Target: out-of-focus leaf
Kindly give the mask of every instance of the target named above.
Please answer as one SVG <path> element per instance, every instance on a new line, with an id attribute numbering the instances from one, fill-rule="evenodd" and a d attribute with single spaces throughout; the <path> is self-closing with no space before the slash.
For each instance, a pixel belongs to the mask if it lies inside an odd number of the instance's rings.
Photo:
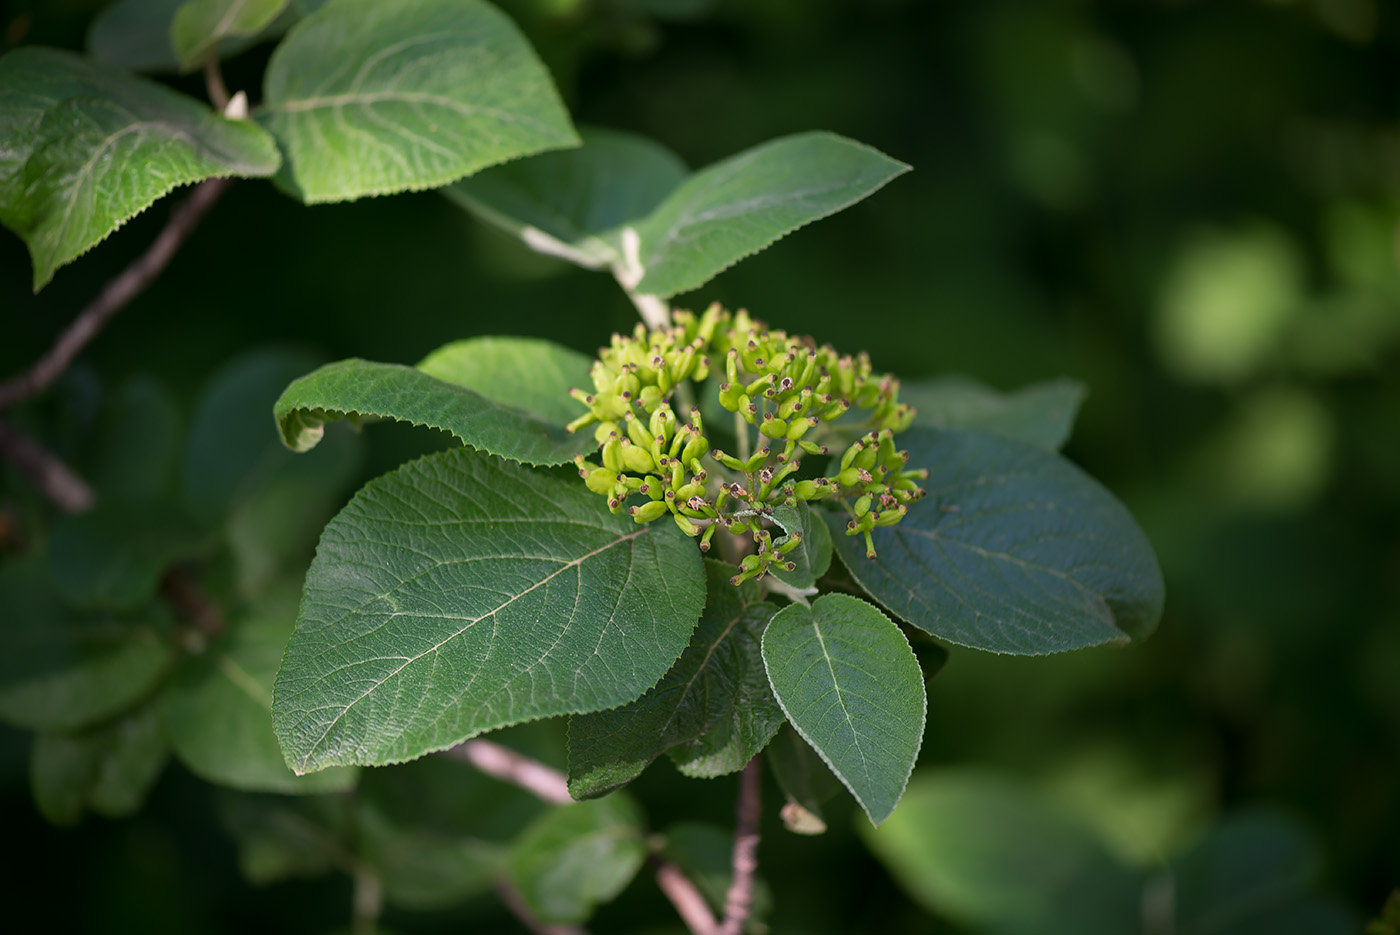
<path id="1" fill-rule="evenodd" d="M 287 6 L 288 0 L 188 0 L 176 10 L 169 33 L 170 42 L 183 69 L 189 70 L 199 66 L 211 50 L 226 40 L 251 38 L 259 34 L 278 18 Z"/>
<path id="2" fill-rule="evenodd" d="M 202 541 L 187 519 L 171 506 L 163 503 L 128 503 L 101 501 L 96 508 L 86 513 L 62 516 L 54 522 L 47 560 L 49 576 L 66 602 L 78 608 L 124 612 L 135 611 L 155 597 L 164 574 L 174 562 L 199 553 Z"/>
<path id="3" fill-rule="evenodd" d="M 125 817 L 138 811 L 165 764 L 168 750 L 154 705 L 145 705 L 111 722 L 76 734 L 41 733 L 37 735 L 31 757 L 30 776 L 36 804 L 47 820 L 57 825 L 75 825 L 87 810 L 112 818 Z"/>

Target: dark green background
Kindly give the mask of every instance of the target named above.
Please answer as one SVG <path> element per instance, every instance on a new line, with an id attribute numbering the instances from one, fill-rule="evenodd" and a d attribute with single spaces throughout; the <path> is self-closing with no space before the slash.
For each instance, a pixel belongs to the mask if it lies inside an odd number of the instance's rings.
<path id="1" fill-rule="evenodd" d="M 739 0 L 732 2 L 515 0 L 505 4 L 551 67 L 577 122 L 642 132 L 671 147 L 695 168 L 780 134 L 823 127 L 864 141 L 915 167 L 865 203 L 792 236 L 677 302 L 698 308 L 715 298 L 844 349 L 868 348 L 877 365 L 909 379 L 957 371 L 1004 389 L 1065 374 L 1090 388 L 1068 455 L 1125 500 L 1158 550 L 1167 585 L 1166 615 L 1156 636 L 1136 647 L 1021 660 L 956 651 L 933 686 L 921 766 L 974 762 L 1040 781 L 1110 761 L 1178 796 L 1181 841 L 1233 808 L 1270 805 L 1301 820 L 1321 842 L 1326 888 L 1364 918 L 1375 914 L 1400 875 L 1400 271 L 1397 261 L 1400 179 L 1400 16 L 1381 0 L 982 0 L 978 2 Z M 442 342 L 474 334 L 539 334 L 588 352 L 636 318 L 611 279 L 530 254 L 431 193 L 304 209 L 263 182 L 236 185 L 158 283 L 117 318 L 81 360 L 106 385 L 151 373 L 189 400 L 218 365 L 254 345 L 291 342 L 325 354 L 411 363 Z M 140 817 L 57 832 L 44 826 L 27 797 L 27 735 L 5 729 L 0 771 L 12 907 L 46 905 L 56 930 L 233 931 L 280 914 L 287 930 L 322 930 L 344 919 L 349 887 L 341 878 L 252 889 L 238 880 L 232 845 L 212 817 L 213 791 L 172 766 Z M 769 822 L 762 859 L 776 896 L 775 931 L 926 931 L 931 924 L 857 845 L 849 806 L 840 807 L 828 837 L 798 840 Z M 157 231 L 169 207 L 160 203 L 31 296 L 29 260 L 18 237 L 0 235 L 0 375 L 20 370 Z M 656 826 L 690 815 L 728 824 L 733 783 L 685 781 L 659 763 L 637 786 Z M 0 9 L 3 42 L 78 46 L 98 2 L 14 0 Z M 670 909 L 640 880 L 594 930 L 666 931 Z M 436 441 L 379 426 L 368 433 L 371 476 Z M 226 64 L 228 84 L 257 98 L 266 45 Z M 388 924 L 408 932 L 453 916 L 392 914 Z M 481 930 L 510 925 L 482 901 Z"/>

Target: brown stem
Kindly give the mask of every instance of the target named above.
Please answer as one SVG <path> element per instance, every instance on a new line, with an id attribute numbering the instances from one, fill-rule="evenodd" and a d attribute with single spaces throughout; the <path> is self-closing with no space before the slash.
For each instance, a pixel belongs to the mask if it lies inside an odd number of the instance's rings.
<path id="1" fill-rule="evenodd" d="M 761 762 L 756 756 L 745 768 L 740 777 L 740 789 L 736 809 L 736 825 L 732 859 L 733 879 L 727 894 L 724 918 L 718 930 L 719 935 L 741 935 L 752 911 L 754 881 L 757 868 L 757 850 L 759 842 L 759 823 L 761 815 Z"/>
<path id="2" fill-rule="evenodd" d="M 223 612 L 203 591 L 188 569 L 176 565 L 167 572 L 161 583 L 161 593 L 181 620 L 187 622 L 203 637 L 212 639 L 223 631 L 225 623 Z"/>
<path id="3" fill-rule="evenodd" d="M 498 878 L 495 885 L 497 894 L 510 912 L 534 935 L 588 935 L 587 930 L 581 927 L 569 925 L 561 925 L 544 922 L 536 918 L 519 892 L 506 879 Z"/>
<path id="4" fill-rule="evenodd" d="M 493 742 L 474 738 L 445 751 L 445 755 L 468 762 L 484 773 L 518 786 L 551 804 L 572 804 L 574 800 L 568 791 L 566 778 L 563 773 Z"/>
<path id="5" fill-rule="evenodd" d="M 165 226 L 147 250 L 107 285 L 102 291 L 58 338 L 48 352 L 28 370 L 0 384 L 0 411 L 39 393 L 62 374 L 81 350 L 90 342 L 113 315 L 149 286 L 168 264 L 179 248 L 229 185 L 230 179 L 221 178 L 203 181 L 172 212 Z"/>
<path id="6" fill-rule="evenodd" d="M 692 935 L 715 935 L 719 931 L 718 924 L 704 898 L 680 868 L 668 861 L 655 859 L 655 875 L 658 886 L 673 905 Z"/>
<path id="7" fill-rule="evenodd" d="M 92 507 L 96 499 L 94 491 L 70 468 L 36 441 L 21 433 L 6 421 L 0 419 L 0 458 L 11 461 L 38 487 L 43 494 L 61 509 L 70 513 L 82 512 Z"/>

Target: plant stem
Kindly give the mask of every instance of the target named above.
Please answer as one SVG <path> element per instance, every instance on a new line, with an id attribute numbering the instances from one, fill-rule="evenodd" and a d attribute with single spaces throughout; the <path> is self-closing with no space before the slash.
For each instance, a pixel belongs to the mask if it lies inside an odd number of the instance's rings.
<path id="1" fill-rule="evenodd" d="M 510 912 L 534 935 L 588 935 L 587 930 L 577 926 L 546 923 L 536 918 L 518 891 L 505 878 L 497 878 L 495 886 L 497 894 Z"/>
<path id="2" fill-rule="evenodd" d="M 757 850 L 760 838 L 759 825 L 761 814 L 761 762 L 756 756 L 746 766 L 740 776 L 740 788 L 736 808 L 736 825 L 732 859 L 733 879 L 726 897 L 724 918 L 718 930 L 719 935 L 741 935 L 752 910 L 754 880 L 757 868 Z"/>
<path id="3" fill-rule="evenodd" d="M 715 935 L 718 931 L 718 924 L 704 898 L 681 869 L 669 861 L 655 858 L 655 875 L 658 886 L 673 905 L 688 929 L 695 935 Z"/>
<path id="4" fill-rule="evenodd" d="M 149 286 L 168 264 L 179 248 L 229 185 L 231 179 L 219 178 L 200 183 L 172 212 L 165 226 L 146 251 L 110 282 L 59 337 L 49 351 L 27 371 L 0 384 L 0 411 L 8 408 L 23 400 L 38 394 L 62 374 L 81 350 L 90 342 L 113 315 Z"/>
<path id="5" fill-rule="evenodd" d="M 227 109 L 230 97 L 221 73 L 217 46 L 209 50 L 204 62 L 204 75 L 208 97 L 214 108 L 222 113 Z"/>
<path id="6" fill-rule="evenodd" d="M 377 874 L 369 867 L 357 861 L 352 875 L 353 887 L 353 907 L 351 929 L 353 935 L 373 935 L 378 929 L 378 919 L 382 913 L 383 903 L 382 884 Z"/>
<path id="7" fill-rule="evenodd" d="M 20 432 L 4 420 L 0 420 L 0 457 L 15 464 L 49 500 L 67 513 L 80 513 L 92 507 L 96 499 L 94 491 L 71 469 L 39 443 Z"/>
<path id="8" fill-rule="evenodd" d="M 738 450 L 737 457 L 739 461 L 747 461 L 751 454 L 751 448 L 747 422 L 737 410 L 734 414 L 734 429 L 737 441 Z"/>
<path id="9" fill-rule="evenodd" d="M 570 804 L 574 802 L 568 791 L 566 778 L 563 773 L 493 742 L 474 738 L 448 750 L 445 755 L 468 762 L 484 773 L 518 786 L 550 804 Z"/>

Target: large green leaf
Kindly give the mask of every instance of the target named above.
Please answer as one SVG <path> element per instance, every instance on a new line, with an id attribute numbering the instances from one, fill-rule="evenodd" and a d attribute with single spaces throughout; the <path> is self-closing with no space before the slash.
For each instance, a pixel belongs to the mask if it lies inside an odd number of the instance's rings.
<path id="1" fill-rule="evenodd" d="M 135 814 L 164 767 L 168 750 L 154 705 L 147 704 L 110 723 L 79 733 L 65 734 L 41 733 L 36 737 L 31 756 L 30 773 L 35 802 L 46 819 L 57 825 L 75 825 L 88 810 L 113 818 Z"/>
<path id="2" fill-rule="evenodd" d="M 569 792 L 577 798 L 599 796 L 632 781 L 657 757 L 668 750 L 681 771 L 692 776 L 718 776 L 739 770 L 765 746 L 785 720 L 772 696 L 759 651 L 761 631 L 778 607 L 758 600 L 758 587 L 749 581 L 737 589 L 729 583 L 734 567 L 706 559 L 707 605 L 688 647 L 663 679 L 635 702 L 613 710 L 573 716 L 569 725 Z"/>
<path id="3" fill-rule="evenodd" d="M 767 142 L 693 174 L 637 227 L 641 276 L 636 292 L 666 297 L 695 288 L 736 262 L 763 249 L 799 227 L 842 210 L 868 196 L 910 167 L 860 143 L 827 132 L 809 132 Z"/>
<path id="4" fill-rule="evenodd" d="M 463 449 L 421 458 L 367 485 L 327 527 L 308 575 L 300 615 L 275 685 L 274 721 L 287 761 L 299 773 L 345 763 L 380 764 L 420 757 L 496 727 L 555 715 L 602 710 L 632 701 L 658 681 L 684 649 L 704 606 L 704 578 L 697 549 L 675 526 L 641 526 L 599 508 L 598 498 L 578 482 Z"/>
<path id="5" fill-rule="evenodd" d="M 570 387 L 587 385 L 592 360 L 581 353 L 543 339 L 487 336 L 452 342 L 437 349 L 418 363 L 418 369 L 443 381 L 471 390 L 497 405 L 524 413 L 551 424 L 566 424 L 580 415 L 580 404 L 568 395 Z"/>
<path id="6" fill-rule="evenodd" d="M 308 776 L 295 776 L 285 763 L 272 728 L 271 706 L 273 681 L 292 626 L 295 601 L 286 601 L 279 607 L 271 607 L 231 621 L 227 635 L 184 664 L 162 694 L 162 718 L 175 754 L 192 772 L 208 781 L 248 791 L 308 794 L 346 790 L 354 785 L 357 771 L 347 768 L 330 769 Z"/>
<path id="7" fill-rule="evenodd" d="M 910 454 L 909 465 L 929 468 L 928 497 L 912 506 L 899 525 L 874 530 L 875 559 L 867 559 L 862 537 L 846 537 L 844 517 L 826 514 L 837 549 L 857 582 L 897 616 L 948 642 L 993 652 L 1035 655 L 1145 637 L 1155 626 L 1162 609 L 1163 583 L 1152 549 L 1126 509 L 1099 484 L 1063 458 L 1030 445 L 983 433 L 913 429 L 899 437 Z"/>
<path id="8" fill-rule="evenodd" d="M 272 56 L 265 77 L 264 106 L 257 117 L 277 138 L 288 161 L 282 179 L 306 203 L 342 201 L 366 196 L 439 187 L 486 167 L 540 151 L 577 145 L 578 139 L 549 76 L 515 26 L 491 6 L 478 0 L 333 0 L 294 26 Z"/>
<path id="9" fill-rule="evenodd" d="M 877 825 L 889 816 L 901 796 L 922 742 L 926 705 L 923 677 L 907 640 L 897 626 L 872 605 L 846 594 L 827 594 L 809 606 L 793 603 L 772 618 L 762 637 L 762 654 L 775 695 L 795 729 L 821 756 Z"/>
<path id="10" fill-rule="evenodd" d="M 198 102 L 165 87 L 71 53 L 41 48 L 21 48 L 0 58 L 0 184 L 0 221 L 26 240 L 34 265 L 33 285 L 36 291 L 50 280 L 56 268 L 80 256 L 137 213 L 177 187 L 217 176 L 270 176 L 280 161 L 273 140 L 253 123 L 225 119 Z"/>
<path id="11" fill-rule="evenodd" d="M 559 420 L 492 401 L 478 392 L 410 367 L 352 359 L 329 364 L 291 383 L 278 400 L 273 410 L 285 444 L 296 451 L 307 451 L 321 440 L 325 421 L 346 417 L 356 422 L 365 417 L 382 417 L 447 430 L 467 444 L 493 454 L 531 464 L 562 464 L 597 447 L 590 432 L 570 435 Z M 559 396 L 566 396 L 569 384 L 561 382 Z"/>
<path id="12" fill-rule="evenodd" d="M 1002 393 L 963 377 L 945 377 L 936 379 L 902 383 L 899 397 L 917 409 L 915 424 L 931 428 L 975 430 L 1017 439 L 1051 451 L 1058 451 L 1069 438 L 1077 412 L 1085 394 L 1084 384 L 1065 379 L 1030 385 L 1009 393 Z"/>
<path id="13" fill-rule="evenodd" d="M 645 217 L 686 178 L 687 169 L 678 157 L 655 142 L 636 135 L 608 130 L 583 129 L 581 148 L 545 154 L 486 170 L 443 189 L 444 194 L 482 219 L 501 228 L 539 252 L 554 255 L 589 268 L 608 266 L 621 259 L 617 234 L 619 227 Z"/>
<path id="14" fill-rule="evenodd" d="M 866 841 L 908 894 L 933 912 L 995 931 L 1022 935 L 1128 935 L 1139 932 L 1143 908 L 1141 875 L 1117 862 L 1087 828 L 1061 812 L 1035 792 L 997 774 L 966 771 L 921 774 L 912 781 L 897 813 L 882 828 L 865 830 Z"/>
<path id="15" fill-rule="evenodd" d="M 186 0 L 175 13 L 170 30 L 170 41 L 183 69 L 197 68 L 210 52 L 225 40 L 254 37 L 270 25 L 287 7 L 288 0 Z"/>
<path id="16" fill-rule="evenodd" d="M 602 799 L 565 806 L 546 813 L 521 836 L 507 862 L 507 877 L 536 917 L 543 922 L 564 924 L 586 922 L 597 905 L 611 900 L 631 881 L 647 856 L 638 809 L 625 795 L 619 794 Z"/>
<path id="17" fill-rule="evenodd" d="M 43 566 L 35 561 L 11 561 L 0 567 L 0 606 L 5 609 L 4 625 L 0 627 L 0 719 L 27 728 L 48 731 L 78 730 L 118 714 L 148 693 L 166 672 L 173 652 L 165 637 L 167 619 L 156 604 L 136 614 L 119 617 L 106 614 L 77 612 L 60 604 L 44 584 Z"/>

